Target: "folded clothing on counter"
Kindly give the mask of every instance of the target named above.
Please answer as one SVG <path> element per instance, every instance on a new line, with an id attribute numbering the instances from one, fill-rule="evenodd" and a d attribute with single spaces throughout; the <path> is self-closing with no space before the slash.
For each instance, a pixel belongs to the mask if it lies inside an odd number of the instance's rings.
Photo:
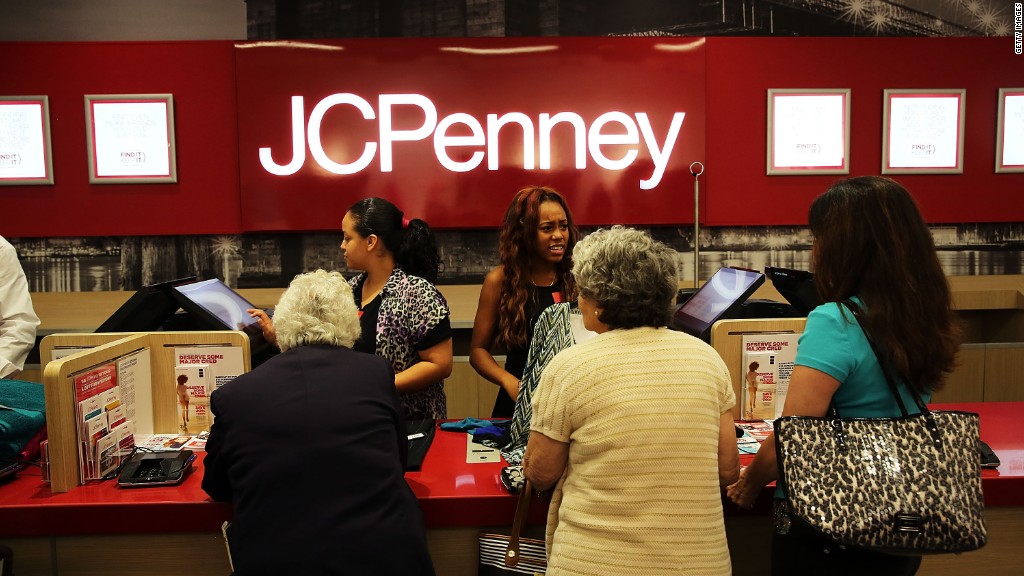
<path id="1" fill-rule="evenodd" d="M 479 428 L 493 426 L 497 423 L 491 420 L 472 418 L 471 417 L 455 422 L 445 422 L 440 424 L 440 429 L 446 431 L 468 432 Z"/>
<path id="2" fill-rule="evenodd" d="M 46 425 L 44 387 L 39 383 L 5 379 L 0 379 L 0 459 L 12 457 L 20 452 L 27 442 Z"/>
<path id="3" fill-rule="evenodd" d="M 497 421 L 494 425 L 477 428 L 471 431 L 472 441 L 492 448 L 499 448 L 503 447 L 509 443 L 511 439 L 510 429 L 511 425 L 511 420 Z"/>

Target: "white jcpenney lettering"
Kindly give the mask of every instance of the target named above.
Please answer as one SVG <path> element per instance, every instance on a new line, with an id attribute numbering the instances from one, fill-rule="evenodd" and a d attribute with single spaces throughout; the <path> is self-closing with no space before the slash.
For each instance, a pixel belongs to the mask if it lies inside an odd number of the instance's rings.
<path id="1" fill-rule="evenodd" d="M 438 120 L 437 109 L 429 98 L 419 94 L 381 94 L 378 103 L 380 168 L 382 172 L 391 172 L 394 164 L 393 143 L 421 141 L 432 135 L 434 152 L 439 163 L 449 171 L 468 172 L 480 166 L 486 155 L 488 171 L 498 170 L 500 164 L 498 133 L 505 126 L 516 123 L 523 132 L 522 169 L 535 170 L 535 140 L 539 146 L 539 169 L 551 169 L 551 132 L 557 124 L 566 124 L 572 127 L 574 136 L 574 166 L 578 170 L 586 169 L 588 152 L 596 165 L 608 170 L 624 170 L 638 158 L 641 137 L 655 166 L 650 178 L 639 180 L 640 189 L 651 190 L 660 183 L 678 137 L 685 115 L 684 111 L 674 113 L 663 143 L 659 143 L 646 113 L 639 112 L 632 116 L 622 112 L 613 111 L 602 114 L 588 127 L 579 115 L 573 112 L 541 113 L 536 121 L 523 113 L 487 114 L 486 130 L 478 119 L 466 113 L 454 113 Z M 270 147 L 259 148 L 260 163 L 269 173 L 280 176 L 295 174 L 305 164 L 306 140 L 314 160 L 326 170 L 339 175 L 353 174 L 367 168 L 377 154 L 378 142 L 366 142 L 359 157 L 351 163 L 339 163 L 327 156 L 322 143 L 321 125 L 328 110 L 339 105 L 350 105 L 366 120 L 376 120 L 376 112 L 365 99 L 350 93 L 335 93 L 318 102 L 311 111 L 307 130 L 303 126 L 305 105 L 303 96 L 293 96 L 291 100 L 292 158 L 285 166 L 275 163 Z M 397 130 L 392 125 L 393 109 L 398 106 L 415 106 L 425 115 L 422 125 L 412 130 Z M 447 150 L 459 147 L 485 148 L 473 152 L 467 160 L 453 160 Z M 609 158 L 601 147 L 613 145 L 627 146 L 621 158 Z M 465 126 L 470 135 L 455 136 L 448 134 L 455 125 Z M 605 126 L 618 128 L 604 133 Z"/>

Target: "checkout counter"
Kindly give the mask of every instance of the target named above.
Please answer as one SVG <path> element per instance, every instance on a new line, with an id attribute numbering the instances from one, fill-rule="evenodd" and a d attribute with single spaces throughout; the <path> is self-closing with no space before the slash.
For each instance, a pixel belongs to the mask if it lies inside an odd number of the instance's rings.
<path id="1" fill-rule="evenodd" d="M 193 471 L 179 487 L 118 488 L 114 481 L 96 482 L 54 495 L 40 479 L 38 469 L 28 468 L 0 489 L 0 542 L 13 548 L 17 576 L 51 575 L 120 574 L 180 575 L 184 566 L 191 575 L 222 575 L 230 573 L 220 527 L 231 515 L 230 504 L 211 502 L 202 490 L 203 460 L 200 452 Z M 458 576 L 477 573 L 477 534 L 482 527 L 511 525 L 517 499 L 505 491 L 498 478 L 503 463 L 466 463 L 466 433 L 438 431 L 419 471 L 406 472 L 406 479 L 423 508 L 431 554 L 439 575 Z M 925 557 L 921 574 L 1005 574 L 1008 567 L 1024 565 L 1024 551 L 1019 544 L 1024 535 L 1024 436 L 1017 430 L 1024 403 L 989 403 L 935 404 L 931 408 L 977 411 L 981 416 L 981 434 L 1002 460 L 999 468 L 982 470 L 990 541 L 983 550 L 959 555 Z M 770 506 L 773 490 L 766 487 L 753 511 L 740 511 L 723 499 L 735 575 L 767 573 L 770 550 Z M 531 524 L 544 525 L 547 502 L 535 498 L 529 520 Z M 741 463 L 747 464 L 753 456 L 741 456 Z"/>
<path id="2" fill-rule="evenodd" d="M 0 543 L 13 548 L 16 572 L 19 576 L 97 574 L 181 574 L 183 567 L 197 575 L 230 573 L 220 526 L 231 514 L 230 505 L 211 502 L 200 488 L 204 462 L 200 453 L 193 473 L 179 486 L 124 489 L 109 481 L 88 484 L 55 494 L 40 479 L 38 469 L 28 468 L 0 487 Z M 959 381 L 955 373 L 950 391 L 935 395 L 933 408 L 977 411 L 981 417 L 981 435 L 1002 460 L 1000 468 L 982 471 L 990 542 L 983 550 L 956 556 L 925 557 L 921 574 L 1005 574 L 1008 567 L 1024 565 L 1024 435 L 1018 428 L 1024 408 L 1023 364 L 1002 358 L 1008 350 L 1019 357 L 1024 351 L 1024 276 L 951 278 L 956 305 L 967 323 L 968 341 L 977 344 Z M 438 574 L 457 576 L 477 573 L 477 534 L 482 527 L 508 527 L 513 520 L 516 498 L 506 493 L 498 478 L 503 463 L 466 463 L 466 435 L 439 430 L 420 470 L 405 475 L 424 512 L 430 549 Z M 769 570 L 772 488 L 765 488 L 754 510 L 742 512 L 723 500 L 734 574 L 764 574 Z M 35 301 L 45 332 L 86 331 L 100 323 L 131 294 L 125 293 L 76 294 L 48 294 Z M 496 387 L 477 378 L 456 343 L 456 371 L 446 384 L 449 395 L 449 417 L 455 419 L 488 413 Z M 451 305 L 453 329 L 466 333 L 470 329 L 480 287 L 440 287 Z M 274 305 L 281 289 L 242 291 L 256 306 Z M 530 523 L 544 524 L 547 502 L 534 499 Z M 779 300 L 767 285 L 751 297 Z M 752 456 L 741 456 L 741 463 L 747 464 Z"/>

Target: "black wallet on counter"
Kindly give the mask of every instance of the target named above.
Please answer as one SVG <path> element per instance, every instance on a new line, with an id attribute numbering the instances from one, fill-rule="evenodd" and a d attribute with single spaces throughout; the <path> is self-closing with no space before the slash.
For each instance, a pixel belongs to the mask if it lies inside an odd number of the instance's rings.
<path id="1" fill-rule="evenodd" d="M 423 461 L 435 435 L 436 427 L 435 419 L 417 419 L 407 421 L 408 448 L 407 463 L 405 469 L 407 471 L 415 471 L 420 469 Z"/>
<path id="2" fill-rule="evenodd" d="M 983 441 L 979 441 L 979 448 L 981 459 L 981 468 L 996 468 L 1001 464 L 999 459 L 989 445 Z"/>

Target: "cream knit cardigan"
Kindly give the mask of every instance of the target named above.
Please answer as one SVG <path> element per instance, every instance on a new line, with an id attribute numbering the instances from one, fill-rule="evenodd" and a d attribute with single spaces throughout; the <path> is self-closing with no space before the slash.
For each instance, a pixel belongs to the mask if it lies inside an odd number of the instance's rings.
<path id="1" fill-rule="evenodd" d="M 531 431 L 570 445 L 566 472 L 554 490 L 547 525 L 548 575 L 635 575 L 652 576 L 662 574 L 727 575 L 732 572 L 725 532 L 717 463 L 720 415 L 734 406 L 735 397 L 728 372 L 719 355 L 709 345 L 688 335 L 663 328 L 615 329 L 557 354 L 546 367 L 534 395 Z"/>

